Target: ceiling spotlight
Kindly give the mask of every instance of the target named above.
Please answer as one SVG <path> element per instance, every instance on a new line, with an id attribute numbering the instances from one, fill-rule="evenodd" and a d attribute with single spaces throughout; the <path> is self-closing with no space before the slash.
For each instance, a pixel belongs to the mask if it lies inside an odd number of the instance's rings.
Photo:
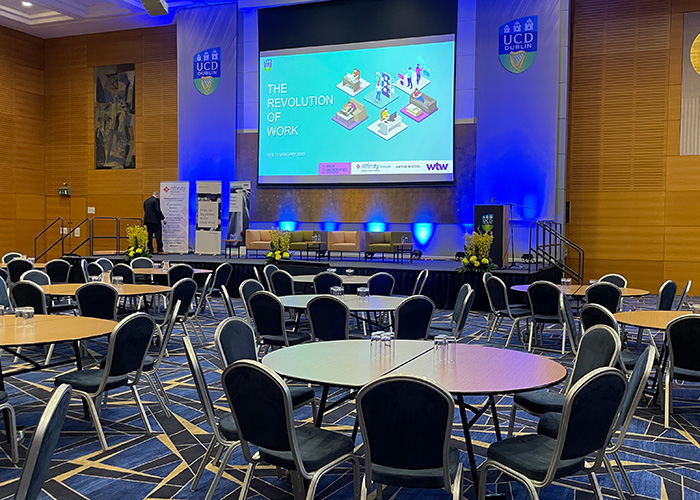
<path id="1" fill-rule="evenodd" d="M 31 2 L 27 1 L 22 1 L 22 6 L 25 7 L 31 7 L 34 5 Z"/>

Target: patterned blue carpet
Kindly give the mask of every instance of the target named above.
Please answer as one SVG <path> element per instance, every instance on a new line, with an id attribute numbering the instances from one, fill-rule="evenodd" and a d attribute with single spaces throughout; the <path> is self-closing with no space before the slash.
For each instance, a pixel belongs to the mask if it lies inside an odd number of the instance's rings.
<path id="1" fill-rule="evenodd" d="M 73 400 L 41 498 L 119 500 L 152 499 L 203 499 L 215 472 L 210 465 L 194 493 L 189 487 L 210 440 L 210 430 L 205 421 L 179 339 L 171 340 L 170 357 L 164 359 L 160 375 L 171 398 L 173 417 L 167 419 L 146 386 L 141 391 L 155 434 L 147 435 L 128 391 L 112 393 L 101 417 L 110 449 L 103 453 L 90 422 L 83 417 L 82 406 L 78 400 Z M 676 389 L 675 413 L 670 430 L 663 429 L 663 413 L 658 407 L 639 407 L 620 455 L 640 499 L 700 500 L 700 387 Z M 31 433 L 53 388 L 53 379 L 60 371 L 46 370 L 8 379 L 6 383 L 11 403 L 16 407 L 18 425 L 25 426 L 28 432 L 19 456 L 24 457 Z M 221 367 L 213 342 L 213 334 L 217 321 L 212 319 L 206 327 L 208 341 L 203 347 L 194 342 L 218 412 L 228 412 L 220 382 Z M 257 468 L 248 499 L 292 499 L 291 487 L 285 478 L 279 479 L 274 468 L 262 466 Z M 541 499 L 586 499 L 594 497 L 587 478 L 583 475 L 558 481 L 541 491 Z M 348 465 L 325 475 L 315 498 L 340 500 L 352 498 L 352 477 Z M 238 498 L 246 461 L 238 450 L 233 456 L 214 496 L 215 500 Z M 3 434 L 0 440 L 0 499 L 13 498 L 20 470 L 12 465 L 7 454 L 8 448 Z M 479 464 L 483 462 L 487 447 L 496 440 L 491 417 L 487 412 L 471 430 Z M 350 434 L 355 418 L 354 404 L 349 402 L 326 414 L 324 427 Z M 488 476 L 488 491 L 505 493 L 508 499 L 528 499 L 526 489 L 503 475 Z M 443 490 L 414 490 L 387 488 L 383 497 L 394 500 L 450 498 Z M 486 315 L 471 314 L 461 342 L 485 343 Z M 516 433 L 535 432 L 537 420 L 526 413 L 518 413 Z M 512 399 L 503 395 L 497 402 L 502 429 L 506 426 Z M 655 296 L 642 299 L 625 299 L 625 309 L 653 308 Z M 598 476 L 606 498 L 616 498 L 612 480 L 602 471 Z M 470 471 L 464 470 L 465 498 L 475 498 Z M 455 413 L 454 442 L 464 448 L 459 415 Z M 98 359 L 106 350 L 106 342 L 95 340 L 88 345 Z M 570 368 L 573 355 L 542 352 Z M 311 422 L 311 407 L 307 406 L 295 412 L 298 422 Z M 504 346 L 505 333 L 495 334 L 490 345 Z M 553 346 L 557 345 L 560 329 L 555 328 L 548 332 Z M 12 356 L 2 353 L 2 362 L 5 369 L 12 364 Z M 58 346 L 57 355 L 71 355 L 67 346 Z M 219 319 L 224 317 L 223 307 L 216 303 L 215 312 Z M 357 437 L 356 450 L 362 454 L 361 436 Z M 241 303 L 236 300 L 239 317 L 243 315 Z M 460 458 L 467 468 L 467 456 L 463 451 Z M 485 399 L 477 397 L 468 402 L 479 404 Z M 438 316 L 446 319 L 448 311 L 438 311 Z M 523 349 L 522 345 L 515 341 L 510 348 Z"/>

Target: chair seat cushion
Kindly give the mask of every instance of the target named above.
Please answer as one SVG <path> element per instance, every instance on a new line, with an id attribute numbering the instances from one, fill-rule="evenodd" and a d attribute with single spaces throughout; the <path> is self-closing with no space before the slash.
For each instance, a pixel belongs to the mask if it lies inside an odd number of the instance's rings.
<path id="1" fill-rule="evenodd" d="M 678 367 L 674 367 L 673 371 L 673 375 L 674 379 L 681 380 L 689 381 L 700 382 L 700 371 L 692 370 Z"/>
<path id="2" fill-rule="evenodd" d="M 533 315 L 533 319 L 535 322 L 544 323 L 560 323 L 560 319 L 558 315 Z"/>
<path id="3" fill-rule="evenodd" d="M 529 308 L 516 306 L 516 307 L 511 306 L 510 311 L 511 315 L 515 318 L 523 317 L 531 315 L 531 311 Z M 498 311 L 497 310 L 498 314 L 504 316 L 508 316 L 508 310 L 504 309 Z"/>
<path id="4" fill-rule="evenodd" d="M 620 351 L 620 360 L 624 365 L 626 369 L 631 370 L 633 369 L 642 353 L 640 352 L 635 352 L 623 350 L 624 351 Z"/>
<path id="5" fill-rule="evenodd" d="M 236 426 L 235 421 L 231 413 L 227 413 L 220 418 L 218 423 L 219 429 L 221 433 L 227 440 L 232 441 L 238 441 L 239 437 Z"/>
<path id="6" fill-rule="evenodd" d="M 444 487 L 444 477 L 442 468 L 426 469 L 412 470 L 414 469 L 402 469 L 384 466 L 377 464 L 372 464 L 372 481 L 385 485 L 432 489 Z M 450 446 L 449 453 L 449 468 L 450 478 L 454 480 L 458 467 L 459 461 L 459 451 L 455 448 Z"/>
<path id="7" fill-rule="evenodd" d="M 292 398 L 292 402 L 293 408 L 303 404 L 309 402 L 315 398 L 315 393 L 313 389 L 309 387 L 305 386 L 289 386 L 290 393 Z"/>
<path id="8" fill-rule="evenodd" d="M 562 414 L 557 412 L 551 412 L 543 415 L 540 419 L 538 426 L 537 433 L 551 438 L 556 439 L 558 435 Z"/>
<path id="9" fill-rule="evenodd" d="M 313 425 L 305 425 L 295 429 L 301 459 L 307 471 L 314 471 L 334 460 L 346 454 L 352 453 L 354 447 L 352 439 L 348 436 L 314 427 Z M 270 464 L 292 470 L 296 470 L 290 451 L 281 451 L 259 448 L 261 458 Z"/>
<path id="10" fill-rule="evenodd" d="M 149 372 L 153 370 L 156 359 L 155 357 L 148 355 L 144 357 L 144 361 L 142 366 L 142 370 L 145 372 Z"/>
<path id="11" fill-rule="evenodd" d="M 104 374 L 104 370 L 100 369 L 92 369 L 90 370 L 79 370 L 60 375 L 55 378 L 54 385 L 58 386 L 64 383 L 69 384 L 73 389 L 93 394 L 97 392 L 100 383 Z M 108 377 L 104 390 L 109 390 L 124 386 L 128 381 L 128 377 L 126 375 L 115 377 Z"/>
<path id="12" fill-rule="evenodd" d="M 564 404 L 565 396 L 560 393 L 543 390 L 539 391 L 530 391 L 517 394 L 514 397 L 514 403 L 533 414 L 540 415 L 550 412 L 561 412 Z"/>
<path id="13" fill-rule="evenodd" d="M 556 444 L 556 440 L 537 434 L 532 434 L 507 439 L 493 443 L 488 447 L 487 454 L 488 458 L 496 461 L 520 473 L 533 480 L 540 481 L 544 479 L 552 458 Z M 572 475 L 584 469 L 584 457 L 560 461 L 560 465 L 555 474 L 556 478 Z"/>
<path id="14" fill-rule="evenodd" d="M 296 332 L 290 332 L 286 334 L 290 346 L 299 344 L 305 342 L 310 341 L 311 338 L 309 334 Z M 274 346 L 285 346 L 284 337 L 280 335 L 261 335 L 262 343 Z"/>

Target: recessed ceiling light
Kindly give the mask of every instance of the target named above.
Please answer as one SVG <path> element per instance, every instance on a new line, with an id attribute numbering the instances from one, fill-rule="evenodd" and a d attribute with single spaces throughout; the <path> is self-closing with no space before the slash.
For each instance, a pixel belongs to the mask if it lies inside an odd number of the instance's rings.
<path id="1" fill-rule="evenodd" d="M 27 7 L 32 7 L 33 4 L 31 2 L 27 1 L 22 1 L 22 6 Z"/>

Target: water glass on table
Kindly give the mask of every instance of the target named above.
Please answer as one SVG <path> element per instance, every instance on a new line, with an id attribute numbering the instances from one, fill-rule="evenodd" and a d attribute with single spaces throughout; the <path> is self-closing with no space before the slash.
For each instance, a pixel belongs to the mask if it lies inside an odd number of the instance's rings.
<path id="1" fill-rule="evenodd" d="M 344 287 L 340 286 L 332 286 L 330 289 L 331 295 L 335 296 L 342 300 L 343 298 L 344 300 Z"/>
<path id="2" fill-rule="evenodd" d="M 112 283 L 117 289 L 119 293 L 123 292 L 124 283 L 123 278 L 122 276 L 113 276 L 112 279 Z"/>
<path id="3" fill-rule="evenodd" d="M 350 277 L 354 276 L 354 270 L 352 269 L 346 269 L 345 273 L 346 275 L 346 276 Z"/>

